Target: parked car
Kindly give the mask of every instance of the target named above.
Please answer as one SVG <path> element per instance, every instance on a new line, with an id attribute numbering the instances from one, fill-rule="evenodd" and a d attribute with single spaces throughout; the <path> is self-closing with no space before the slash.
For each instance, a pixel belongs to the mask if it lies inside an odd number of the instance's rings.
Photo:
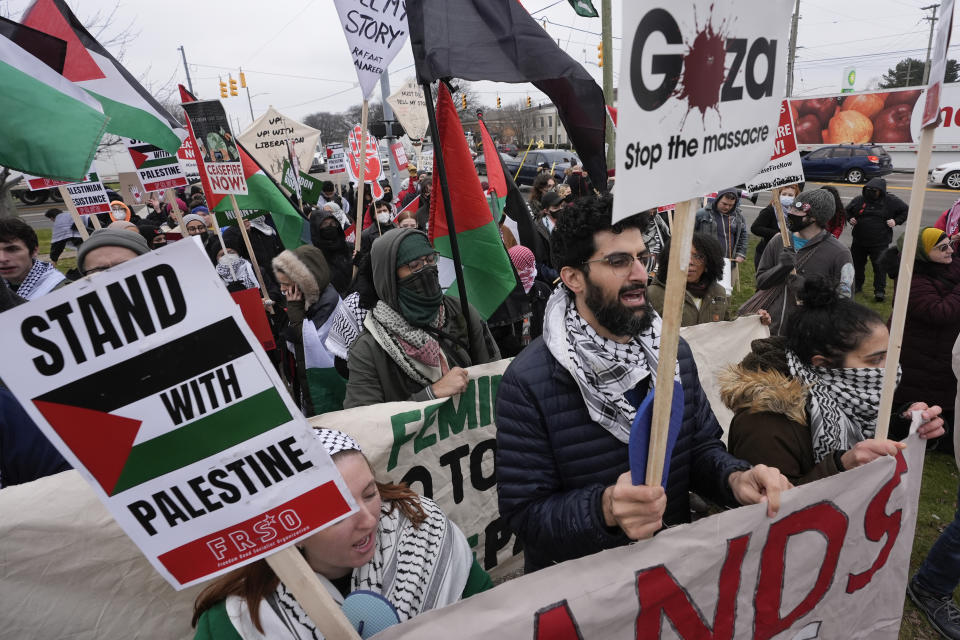
<path id="1" fill-rule="evenodd" d="M 940 184 L 952 189 L 960 189 L 960 162 L 953 162 L 944 164 L 937 166 L 929 172 L 930 182 Z"/>
<path id="2" fill-rule="evenodd" d="M 888 174 L 893 171 L 891 158 L 882 146 L 867 144 L 851 145 L 833 145 L 814 150 L 801 158 L 802 165 L 805 176 L 808 180 L 843 180 L 850 183 L 860 183 L 870 179 Z"/>
<path id="3" fill-rule="evenodd" d="M 496 144 L 498 152 L 505 153 L 511 156 L 517 156 L 520 150 L 517 145 L 510 143 L 500 143 Z"/>
<path id="4" fill-rule="evenodd" d="M 484 155 L 481 154 L 476 157 L 474 162 L 478 175 L 487 175 L 486 160 Z M 501 151 L 500 156 L 503 160 L 504 164 L 515 161 L 513 157 Z"/>
<path id="5" fill-rule="evenodd" d="M 577 164 L 581 164 L 579 159 L 573 151 L 560 149 L 531 149 L 525 156 L 521 154 L 505 163 L 508 171 L 515 177 L 518 185 L 532 185 L 541 164 L 546 164 L 553 167 L 554 176 L 557 182 L 563 181 L 565 170 L 571 166 L 571 159 Z"/>

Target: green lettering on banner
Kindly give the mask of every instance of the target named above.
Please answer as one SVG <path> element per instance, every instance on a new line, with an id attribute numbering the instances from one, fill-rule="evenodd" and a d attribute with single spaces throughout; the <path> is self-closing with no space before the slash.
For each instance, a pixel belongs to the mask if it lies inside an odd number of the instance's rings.
<path id="1" fill-rule="evenodd" d="M 443 403 L 432 405 L 424 409 L 423 414 L 423 424 L 414 441 L 414 453 L 417 454 L 423 450 L 438 443 L 436 434 L 425 435 L 428 428 L 436 421 L 437 413 L 441 407 L 451 403 L 453 400 L 448 400 Z"/>
<path id="2" fill-rule="evenodd" d="M 322 191 L 322 182 L 309 174 L 301 171 L 299 174 L 299 180 L 303 202 L 308 204 L 315 205 L 319 202 Z M 294 173 L 288 160 L 284 160 L 282 167 L 283 185 L 289 189 L 292 193 L 296 193 L 293 173 Z"/>
<path id="3" fill-rule="evenodd" d="M 407 442 L 414 438 L 416 434 L 415 431 L 408 434 L 406 428 L 407 425 L 420 419 L 422 413 L 418 410 L 414 410 L 393 415 L 390 419 L 393 433 L 393 443 L 388 461 L 387 470 L 389 472 L 397 466 L 400 449 Z"/>
<path id="4" fill-rule="evenodd" d="M 438 430 L 441 442 L 448 438 L 451 432 L 455 435 L 462 432 L 466 423 L 469 423 L 469 429 L 478 427 L 475 403 L 475 380 L 470 379 L 467 388 L 460 396 L 459 404 L 455 409 L 451 400 L 441 405 L 438 414 Z M 480 378 L 481 383 L 488 378 Z"/>
<path id="5" fill-rule="evenodd" d="M 496 399 L 499 385 L 503 376 L 498 374 L 491 376 L 491 406 L 495 406 Z"/>
<path id="6" fill-rule="evenodd" d="M 479 396 L 480 426 L 486 426 L 491 424 L 490 397 L 490 377 L 478 378 L 479 388 Z M 477 426 L 472 424 L 471 429 Z"/>

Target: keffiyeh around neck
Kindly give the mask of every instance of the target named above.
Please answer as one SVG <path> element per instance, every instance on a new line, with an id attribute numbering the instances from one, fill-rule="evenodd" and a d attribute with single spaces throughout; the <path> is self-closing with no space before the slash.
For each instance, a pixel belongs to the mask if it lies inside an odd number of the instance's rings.
<path id="1" fill-rule="evenodd" d="M 56 277 L 59 274 L 50 274 L 57 269 L 50 263 L 38 260 L 34 260 L 31 268 L 24 279 L 16 289 L 17 295 L 26 300 L 31 300 L 34 295 L 48 293 L 53 287 L 49 285 L 55 285 L 64 279 L 64 276 Z"/>
<path id="2" fill-rule="evenodd" d="M 378 301 L 373 310 L 367 314 L 364 324 L 378 343 L 407 376 L 425 386 L 437 381 L 450 369 L 438 341 L 426 331 L 412 325 L 398 312 L 382 301 Z M 442 327 L 445 320 L 445 306 L 441 304 L 433 325 L 436 329 Z"/>
<path id="3" fill-rule="evenodd" d="M 884 368 L 835 368 L 817 367 L 804 364 L 794 352 L 787 350 L 787 362 L 792 375 L 809 386 L 807 402 L 815 464 L 835 451 L 846 451 L 860 441 L 874 437 L 884 373 Z M 901 372 L 898 368 L 897 379 L 899 384 Z"/>
<path id="4" fill-rule="evenodd" d="M 636 415 L 636 407 L 624 396 L 647 376 L 655 385 L 661 332 L 661 318 L 655 314 L 652 325 L 624 345 L 600 336 L 577 312 L 574 300 L 565 287 L 561 286 L 556 289 L 547 303 L 544 324 L 543 337 L 551 353 L 570 373 L 576 381 L 591 418 L 623 443 L 629 442 L 631 426 Z M 679 380 L 679 366 L 675 370 L 675 379 Z"/>

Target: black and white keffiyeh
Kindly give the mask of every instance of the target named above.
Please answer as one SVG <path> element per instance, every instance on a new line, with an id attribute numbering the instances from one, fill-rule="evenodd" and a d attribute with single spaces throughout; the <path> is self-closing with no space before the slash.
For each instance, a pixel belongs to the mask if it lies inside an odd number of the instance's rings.
<path id="1" fill-rule="evenodd" d="M 31 268 L 24 279 L 16 289 L 17 295 L 26 300 L 30 300 L 41 295 L 48 293 L 60 282 L 64 280 L 64 276 L 57 271 L 53 264 L 38 260 L 34 260 Z"/>
<path id="2" fill-rule="evenodd" d="M 570 373 L 576 381 L 591 418 L 623 443 L 629 442 L 631 426 L 637 409 L 624 395 L 649 375 L 655 385 L 661 333 L 661 318 L 654 312 L 653 324 L 625 345 L 601 337 L 577 312 L 574 301 L 565 286 L 560 285 L 553 293 L 547 303 L 544 322 L 543 337 L 551 353 Z M 675 370 L 675 379 L 679 381 L 679 366 Z"/>
<path id="3" fill-rule="evenodd" d="M 393 361 L 400 367 L 404 374 L 420 384 L 429 385 L 441 378 L 449 368 L 445 356 L 436 338 L 423 329 L 412 325 L 398 312 L 381 300 L 365 317 L 364 326 Z M 437 329 L 443 326 L 445 319 L 445 307 L 441 304 L 434 325 Z"/>
<path id="4" fill-rule="evenodd" d="M 359 293 L 354 292 L 342 300 L 333 316 L 331 327 L 325 342 L 326 348 L 334 355 L 344 360 L 348 359 L 349 350 L 360 336 L 363 330 L 363 323 L 368 310 L 361 307 Z"/>
<path id="5" fill-rule="evenodd" d="M 884 368 L 830 368 L 805 365 L 794 352 L 787 350 L 787 361 L 791 375 L 808 386 L 807 406 L 810 424 L 815 463 L 836 451 L 846 451 L 860 441 L 874 437 L 884 374 Z M 902 376 L 898 366 L 897 384 Z"/>
<path id="6" fill-rule="evenodd" d="M 354 451 L 362 452 L 359 444 L 355 439 L 339 430 L 325 428 L 315 427 L 314 432 L 324 448 L 331 457 L 343 451 L 356 450 Z"/>

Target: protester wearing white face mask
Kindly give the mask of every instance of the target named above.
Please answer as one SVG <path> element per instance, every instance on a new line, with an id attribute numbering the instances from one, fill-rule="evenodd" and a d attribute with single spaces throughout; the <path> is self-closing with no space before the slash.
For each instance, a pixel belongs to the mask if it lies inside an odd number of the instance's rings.
<path id="1" fill-rule="evenodd" d="M 378 201 L 375 205 L 375 220 L 369 227 L 362 232 L 361 243 L 361 251 L 365 253 L 369 251 L 374 241 L 389 230 L 396 228 L 396 226 L 392 221 L 393 215 L 390 204 L 384 201 Z"/>
<path id="2" fill-rule="evenodd" d="M 759 265 L 760 259 L 768 242 L 773 238 L 778 237 L 780 233 L 773 201 L 760 211 L 750 230 L 752 234 L 761 238 L 757 245 L 754 260 L 755 267 Z M 780 191 L 780 200 L 782 209 L 785 213 L 793 203 L 795 198 L 802 192 L 803 184 L 783 186 Z"/>

